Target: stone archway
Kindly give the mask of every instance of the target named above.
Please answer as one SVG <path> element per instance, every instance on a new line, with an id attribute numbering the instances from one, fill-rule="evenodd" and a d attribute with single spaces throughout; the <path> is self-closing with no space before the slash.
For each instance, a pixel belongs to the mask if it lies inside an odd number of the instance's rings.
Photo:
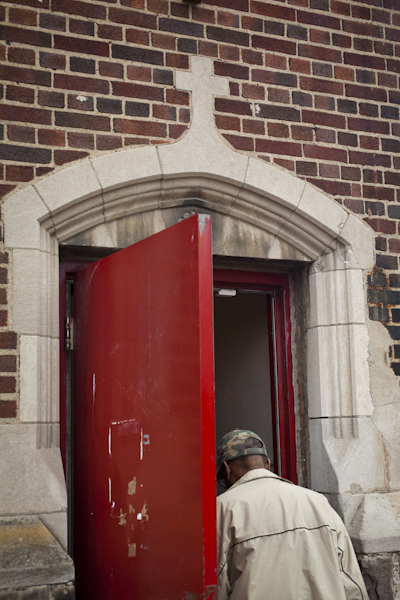
<path id="1" fill-rule="evenodd" d="M 59 454 L 57 450 L 59 412 L 58 403 L 58 247 L 66 240 L 81 239 L 88 230 L 97 230 L 100 245 L 112 245 L 117 222 L 134 217 L 147 224 L 139 236 L 164 227 L 160 214 L 194 204 L 214 214 L 220 222 L 221 238 L 213 240 L 219 254 L 228 254 L 234 237 L 239 237 L 250 255 L 276 260 L 297 260 L 310 264 L 307 328 L 307 371 L 311 448 L 324 447 L 325 451 L 312 453 L 311 467 L 313 487 L 327 493 L 344 493 L 355 480 L 366 493 L 383 486 L 379 472 L 367 480 L 358 462 L 372 442 L 376 451 L 375 461 L 381 461 L 382 445 L 369 420 L 373 408 L 369 389 L 368 336 L 366 325 L 365 272 L 373 267 L 373 234 L 361 221 L 312 186 L 263 161 L 245 156 L 228 148 L 213 126 L 212 93 L 224 94 L 225 80 L 211 76 L 211 60 L 196 57 L 192 59 L 193 74 L 177 73 L 177 86 L 193 91 L 193 123 L 186 137 L 174 144 L 131 149 L 85 160 L 48 177 L 8 198 L 4 204 L 5 247 L 11 256 L 13 301 L 12 327 L 20 337 L 20 426 L 36 427 L 38 448 L 52 448 L 53 458 L 44 465 L 35 485 L 46 493 L 56 489 L 53 506 L 46 512 L 63 512 L 65 501 Z M 29 503 L 20 482 L 21 494 L 20 514 Z M 344 468 L 339 459 L 354 457 L 350 468 L 346 459 Z M 24 458 L 28 471 L 33 454 Z M 325 475 L 333 470 L 335 481 Z"/>

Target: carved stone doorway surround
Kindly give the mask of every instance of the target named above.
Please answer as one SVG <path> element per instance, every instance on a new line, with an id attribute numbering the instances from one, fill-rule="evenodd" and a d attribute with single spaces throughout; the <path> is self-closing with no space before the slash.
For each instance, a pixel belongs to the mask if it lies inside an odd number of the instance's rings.
<path id="1" fill-rule="evenodd" d="M 182 206 L 200 207 L 220 222 L 223 235 L 214 241 L 214 253 L 229 255 L 233 239 L 240 240 L 246 256 L 257 256 L 277 260 L 296 260 L 311 265 L 308 281 L 307 318 L 307 375 L 312 487 L 337 498 L 346 517 L 374 502 L 374 491 L 384 488 L 384 450 L 380 437 L 371 424 L 373 408 L 369 385 L 368 340 L 365 287 L 366 274 L 374 265 L 373 235 L 370 229 L 342 207 L 313 187 L 272 165 L 232 150 L 214 128 L 213 95 L 224 96 L 228 91 L 228 81 L 211 75 L 212 63 L 208 58 L 193 57 L 190 72 L 176 71 L 176 89 L 192 90 L 192 124 L 187 134 L 177 143 L 129 149 L 86 159 L 45 178 L 8 198 L 3 205 L 5 246 L 11 257 L 12 289 L 12 327 L 20 336 L 20 394 L 19 425 L 10 425 L 8 440 L 24 474 L 23 478 L 7 473 L 14 493 L 5 499 L 8 514 L 45 513 L 48 522 L 61 531 L 65 526 L 66 497 L 58 445 L 59 402 L 58 389 L 58 244 L 82 239 L 89 230 L 96 233 L 100 245 L 114 246 L 116 232 L 124 220 L 139 218 L 148 225 L 148 235 L 166 225 L 162 215 Z M 360 551 L 391 551 L 390 544 L 379 550 L 374 549 L 376 539 L 368 542 L 360 529 L 353 532 Z M 346 496 L 356 483 L 358 493 Z M 368 473 L 365 468 L 366 455 L 370 461 Z"/>

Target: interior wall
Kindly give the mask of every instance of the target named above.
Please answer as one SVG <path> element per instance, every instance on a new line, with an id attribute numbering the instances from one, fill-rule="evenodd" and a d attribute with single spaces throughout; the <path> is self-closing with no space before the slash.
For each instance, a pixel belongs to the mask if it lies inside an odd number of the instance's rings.
<path id="1" fill-rule="evenodd" d="M 271 403 L 271 385 L 268 329 L 267 296 L 262 293 L 246 293 L 238 291 L 235 297 L 224 297 L 214 296 L 214 321 L 216 428 L 217 441 L 226 433 L 236 428 L 249 429 L 260 435 L 266 444 L 268 453 L 273 463 L 273 417 Z"/>

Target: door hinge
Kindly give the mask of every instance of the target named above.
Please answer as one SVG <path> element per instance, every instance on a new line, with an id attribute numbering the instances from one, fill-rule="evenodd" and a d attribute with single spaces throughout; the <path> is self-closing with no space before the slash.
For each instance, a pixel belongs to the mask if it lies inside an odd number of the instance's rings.
<path id="1" fill-rule="evenodd" d="M 68 351 L 73 350 L 74 324 L 74 319 L 70 317 L 66 317 L 68 318 L 65 318 L 65 350 Z"/>

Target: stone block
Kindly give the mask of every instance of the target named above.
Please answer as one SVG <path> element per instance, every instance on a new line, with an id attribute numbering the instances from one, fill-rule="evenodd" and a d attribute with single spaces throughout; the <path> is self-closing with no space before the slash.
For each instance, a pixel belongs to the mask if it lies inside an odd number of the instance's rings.
<path id="1" fill-rule="evenodd" d="M 162 174 L 156 146 L 149 147 L 129 149 L 93 159 L 92 164 L 102 187 L 106 192 L 116 188 L 125 187 L 131 183 L 149 179 L 160 178 Z"/>
<path id="2" fill-rule="evenodd" d="M 40 249 L 40 225 L 39 220 L 48 213 L 48 209 L 45 205 L 33 186 L 29 186 L 5 201 L 2 207 L 4 218 L 4 224 L 5 248 L 23 248 Z"/>
<path id="3" fill-rule="evenodd" d="M 83 161 L 65 169 L 38 182 L 35 187 L 46 205 L 53 214 L 70 204 L 81 201 L 85 199 L 101 193 L 101 187 L 94 170 L 90 161 Z"/>
<path id="4" fill-rule="evenodd" d="M 64 473 L 59 448 L 54 447 L 37 449 L 37 441 L 39 425 L 31 424 L 9 425 L 0 425 L 0 479 L 3 483 L 0 487 L 0 514 L 6 514 L 10 515 L 31 513 L 36 514 L 66 511 L 67 502 Z"/>
<path id="5" fill-rule="evenodd" d="M 360 556 L 360 565 L 369 596 L 369 600 L 398 600 L 400 593 L 400 580 L 399 569 L 400 557 L 398 553 L 382 553 L 374 555 Z"/>
<path id="6" fill-rule="evenodd" d="M 66 583 L 74 579 L 74 568 L 72 560 L 61 547 L 37 516 L 28 517 L 4 517 L 0 519 L 0 589 L 19 588 L 38 585 Z"/>

